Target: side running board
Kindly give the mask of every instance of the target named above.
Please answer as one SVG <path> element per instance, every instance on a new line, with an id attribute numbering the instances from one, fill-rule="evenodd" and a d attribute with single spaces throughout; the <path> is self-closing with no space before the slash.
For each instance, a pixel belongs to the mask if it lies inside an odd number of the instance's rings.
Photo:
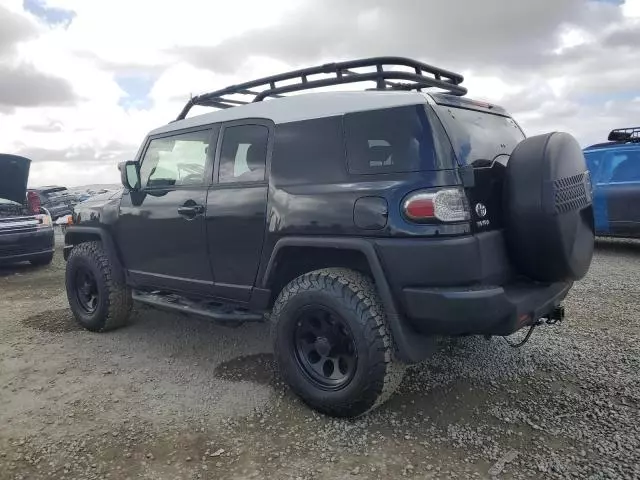
<path id="1" fill-rule="evenodd" d="M 156 308 L 167 310 L 179 313 L 207 318 L 217 323 L 232 325 L 237 325 L 248 322 L 260 322 L 264 320 L 264 316 L 262 313 L 250 312 L 235 305 L 223 304 L 205 300 L 194 300 L 179 296 L 174 294 L 157 291 L 151 292 L 133 290 L 132 295 L 133 300 Z"/>

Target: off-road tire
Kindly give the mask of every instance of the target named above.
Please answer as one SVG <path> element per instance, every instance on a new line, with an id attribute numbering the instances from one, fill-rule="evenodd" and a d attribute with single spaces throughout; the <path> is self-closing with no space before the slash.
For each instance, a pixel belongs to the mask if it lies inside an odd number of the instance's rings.
<path id="1" fill-rule="evenodd" d="M 103 332 L 122 327 L 128 323 L 132 306 L 131 290 L 123 283 L 118 281 L 114 271 L 115 266 L 106 253 L 101 242 L 86 242 L 73 247 L 68 257 L 66 269 L 66 287 L 69 304 L 74 315 L 79 324 L 90 331 Z M 85 311 L 79 304 L 75 293 L 74 270 L 82 265 L 91 269 L 95 277 L 98 288 L 98 305 L 95 311 L 91 314 Z"/>
<path id="2" fill-rule="evenodd" d="M 331 416 L 344 417 L 357 417 L 375 409 L 389 399 L 401 382 L 406 366 L 395 358 L 393 342 L 382 304 L 371 279 L 357 271 L 341 268 L 327 268 L 302 275 L 289 283 L 278 296 L 271 315 L 271 330 L 277 364 L 282 378 L 303 401 L 314 409 Z M 319 388 L 306 377 L 296 357 L 293 333 L 298 318 L 297 313 L 300 309 L 311 304 L 317 304 L 332 309 L 340 315 L 350 328 L 357 351 L 356 371 L 351 381 L 339 391 L 329 391 Z"/>
<path id="3" fill-rule="evenodd" d="M 50 253 L 41 254 L 30 259 L 29 261 L 33 266 L 38 267 L 50 265 L 52 261 L 54 256 L 54 252 L 48 252 Z"/>

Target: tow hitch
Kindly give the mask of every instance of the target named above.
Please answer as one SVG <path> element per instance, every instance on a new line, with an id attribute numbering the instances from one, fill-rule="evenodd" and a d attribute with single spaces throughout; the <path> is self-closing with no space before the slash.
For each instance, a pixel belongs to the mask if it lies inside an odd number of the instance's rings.
<path id="1" fill-rule="evenodd" d="M 556 306 L 547 319 L 542 319 L 545 323 L 549 325 L 553 325 L 560 322 L 564 320 L 565 316 L 565 310 L 564 306 Z"/>
<path id="2" fill-rule="evenodd" d="M 531 325 L 529 330 L 526 335 L 522 341 L 515 344 L 511 342 L 505 337 L 502 337 L 508 345 L 514 348 L 519 348 L 526 344 L 530 338 L 535 328 L 540 325 L 554 325 L 564 320 L 565 316 L 565 310 L 564 306 L 556 306 L 548 316 L 540 318 L 539 320 Z"/>

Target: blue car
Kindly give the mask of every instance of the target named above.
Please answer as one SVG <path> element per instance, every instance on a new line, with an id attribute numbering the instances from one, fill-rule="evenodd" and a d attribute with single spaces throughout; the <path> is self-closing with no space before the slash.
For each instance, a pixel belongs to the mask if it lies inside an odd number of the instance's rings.
<path id="1" fill-rule="evenodd" d="M 632 237 L 640 238 L 640 127 L 634 127 L 612 130 L 608 137 L 608 142 L 592 145 L 584 149 L 585 158 L 592 178 L 594 201 L 593 200 L 596 234 L 603 236 Z"/>

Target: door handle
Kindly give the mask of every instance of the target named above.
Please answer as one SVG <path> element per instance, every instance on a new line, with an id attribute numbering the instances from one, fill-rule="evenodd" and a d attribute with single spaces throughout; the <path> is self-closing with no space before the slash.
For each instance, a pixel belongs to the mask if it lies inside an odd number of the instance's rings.
<path id="1" fill-rule="evenodd" d="M 178 214 L 188 218 L 193 218 L 198 215 L 204 214 L 204 205 L 189 205 L 187 206 L 182 206 L 178 207 Z"/>

